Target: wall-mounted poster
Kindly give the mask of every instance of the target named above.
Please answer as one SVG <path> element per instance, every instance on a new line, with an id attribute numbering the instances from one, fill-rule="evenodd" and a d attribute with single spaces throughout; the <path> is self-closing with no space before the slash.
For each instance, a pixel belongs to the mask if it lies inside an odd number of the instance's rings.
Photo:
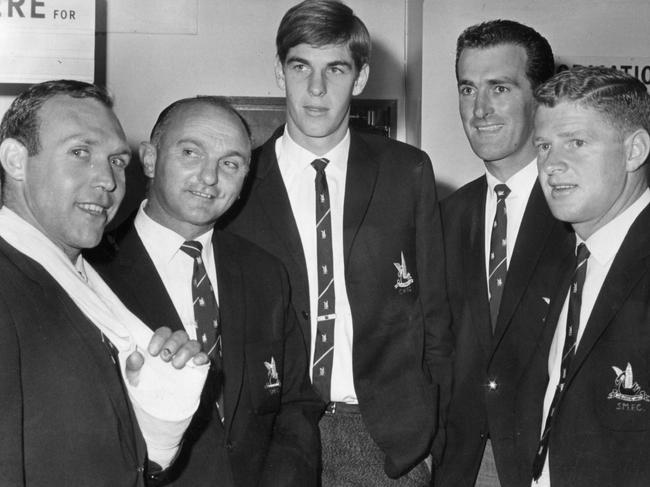
<path id="1" fill-rule="evenodd" d="M 650 58 L 613 56 L 609 57 L 601 56 L 570 56 L 564 55 L 559 57 L 556 67 L 557 71 L 561 71 L 576 66 L 601 66 L 612 67 L 624 72 L 642 81 L 647 87 L 650 86 Z"/>
<path id="2" fill-rule="evenodd" d="M 95 1 L 83 0 L 0 0 L 0 81 L 0 85 L 27 85 L 51 79 L 75 79 L 92 82 L 94 77 L 95 37 Z"/>

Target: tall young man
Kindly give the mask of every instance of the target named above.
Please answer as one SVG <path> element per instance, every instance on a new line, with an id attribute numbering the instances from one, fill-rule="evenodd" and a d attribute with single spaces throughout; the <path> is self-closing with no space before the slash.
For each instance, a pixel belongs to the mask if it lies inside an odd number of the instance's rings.
<path id="1" fill-rule="evenodd" d="M 250 185 L 228 228 L 261 246 L 281 259 L 289 271 L 293 305 L 300 318 L 310 358 L 312 383 L 329 406 L 320 423 L 323 455 L 322 485 L 425 485 L 430 477 L 423 460 L 428 456 L 437 426 L 438 390 L 449 388 L 450 354 L 441 236 L 432 164 L 426 154 L 413 147 L 382 137 L 363 134 L 348 128 L 351 98 L 362 92 L 369 77 L 370 35 L 361 20 L 343 3 L 332 0 L 307 0 L 291 8 L 284 16 L 277 32 L 276 80 L 286 95 L 286 123 L 254 155 Z"/>

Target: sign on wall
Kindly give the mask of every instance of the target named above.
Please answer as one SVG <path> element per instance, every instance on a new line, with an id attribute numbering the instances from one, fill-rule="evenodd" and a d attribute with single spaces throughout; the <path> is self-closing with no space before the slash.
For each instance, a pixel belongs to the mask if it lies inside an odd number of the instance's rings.
<path id="1" fill-rule="evenodd" d="M 89 82 L 93 82 L 94 72 L 95 38 L 95 1 L 83 0 L 0 0 L 0 80 L 1 84 L 31 84 L 52 79 L 75 79 Z"/>
<path id="2" fill-rule="evenodd" d="M 577 65 L 584 66 L 600 66 L 613 67 L 627 73 L 643 82 L 646 86 L 650 86 L 650 59 L 638 57 L 611 57 L 589 56 L 560 56 L 556 66 L 557 72 L 565 70 Z"/>

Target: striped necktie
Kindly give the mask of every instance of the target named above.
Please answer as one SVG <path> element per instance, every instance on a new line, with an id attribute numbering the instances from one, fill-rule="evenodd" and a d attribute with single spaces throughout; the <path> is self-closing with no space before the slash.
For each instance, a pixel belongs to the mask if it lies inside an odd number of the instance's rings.
<path id="1" fill-rule="evenodd" d="M 507 274 L 507 217 L 505 200 L 510 193 L 508 186 L 504 184 L 497 184 L 494 189 L 497 197 L 497 203 L 495 215 L 491 233 L 489 267 L 489 293 L 490 311 L 492 330 L 496 327 L 497 318 Z"/>
<path id="2" fill-rule="evenodd" d="M 586 277 L 587 263 L 590 253 L 588 249 L 584 243 L 580 243 L 577 248 L 576 267 L 570 289 L 565 338 L 560 366 L 561 370 L 559 381 L 552 400 L 533 465 L 533 477 L 536 481 L 541 475 L 547 455 L 549 443 L 549 435 L 555 415 L 556 415 L 559 403 L 565 388 L 569 368 L 576 351 L 582 298 L 582 291 Z"/>
<path id="3" fill-rule="evenodd" d="M 316 205 L 317 259 L 318 271 L 318 299 L 317 330 L 315 340 L 314 358 L 312 374 L 314 386 L 324 400 L 328 402 L 330 398 L 331 376 L 333 361 L 335 310 L 335 298 L 334 287 L 330 197 L 326 178 L 325 169 L 329 161 L 322 158 L 313 161 L 312 165 L 316 171 L 315 183 Z"/>
<path id="4" fill-rule="evenodd" d="M 221 357 L 222 353 L 221 346 L 221 338 L 219 326 L 219 310 L 212 286 L 209 279 L 201 256 L 202 246 L 199 241 L 185 241 L 180 249 L 193 259 L 192 294 L 195 323 L 196 321 L 197 340 L 201 343 L 203 350 L 210 358 Z"/>

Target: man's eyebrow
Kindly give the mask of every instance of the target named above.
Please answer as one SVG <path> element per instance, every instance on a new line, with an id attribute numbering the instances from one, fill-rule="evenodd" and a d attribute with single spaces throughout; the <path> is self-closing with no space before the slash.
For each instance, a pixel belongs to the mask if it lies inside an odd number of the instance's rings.
<path id="1" fill-rule="evenodd" d="M 186 143 L 190 143 L 198 147 L 203 148 L 203 144 L 196 140 L 190 137 L 186 137 L 178 140 L 175 145 L 177 146 Z M 220 158 L 236 156 L 240 157 L 245 159 L 249 157 L 248 154 L 242 152 L 234 149 L 223 154 Z"/>
<path id="2" fill-rule="evenodd" d="M 130 157 L 132 156 L 132 152 L 130 148 L 128 147 L 121 149 L 111 154 L 113 156 L 115 156 L 126 155 Z"/>
<path id="3" fill-rule="evenodd" d="M 287 58 L 285 62 L 286 64 L 295 63 L 301 64 L 310 65 L 309 61 L 303 58 L 296 56 L 292 56 L 288 58 Z"/>
<path id="4" fill-rule="evenodd" d="M 95 137 L 90 137 L 86 134 L 82 133 L 75 133 L 69 135 L 62 140 L 63 143 L 72 142 L 78 142 L 87 145 L 98 145 L 101 141 Z"/>
<path id="5" fill-rule="evenodd" d="M 516 79 L 506 76 L 504 77 L 496 78 L 488 80 L 487 83 L 491 86 L 493 86 L 505 84 L 510 84 L 518 87 L 520 84 Z"/>
<path id="6" fill-rule="evenodd" d="M 185 137 L 176 141 L 175 145 L 177 146 L 183 144 L 190 143 L 198 146 L 202 146 L 202 144 L 198 141 L 197 140 L 192 138 L 193 137 Z"/>
<path id="7" fill-rule="evenodd" d="M 578 130 L 565 131 L 558 134 L 558 136 L 564 138 L 568 138 L 583 137 L 588 135 L 588 131 L 580 129 Z"/>
<path id="8" fill-rule="evenodd" d="M 237 150 L 232 150 L 222 155 L 221 159 L 229 157 L 235 156 L 239 157 L 243 159 L 248 159 L 248 155 Z"/>
<path id="9" fill-rule="evenodd" d="M 303 58 L 297 56 L 293 56 L 286 59 L 286 64 L 294 63 L 307 65 L 311 67 L 311 63 L 307 60 Z M 352 65 L 349 61 L 341 59 L 342 60 L 335 60 L 328 63 L 327 64 L 328 67 L 340 66 L 344 66 L 352 70 Z"/>
<path id="10" fill-rule="evenodd" d="M 91 147 L 97 146 L 101 144 L 101 139 L 94 137 L 89 137 L 87 134 L 77 133 L 76 134 L 72 134 L 66 137 L 62 141 L 62 143 L 77 143 Z M 125 143 L 123 147 L 119 147 L 115 150 L 111 152 L 111 156 L 120 155 L 125 155 L 132 156 L 132 152 L 129 146 Z"/>

